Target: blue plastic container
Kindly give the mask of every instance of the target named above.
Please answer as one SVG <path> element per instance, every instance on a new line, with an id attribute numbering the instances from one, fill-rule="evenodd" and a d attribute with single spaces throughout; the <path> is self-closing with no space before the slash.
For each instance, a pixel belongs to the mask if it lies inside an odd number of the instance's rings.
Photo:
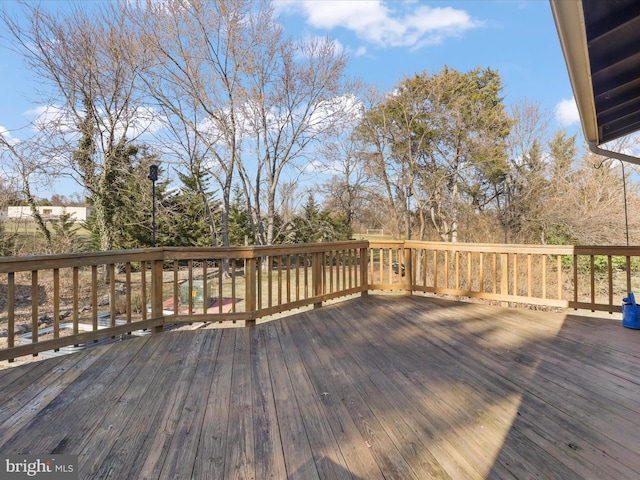
<path id="1" fill-rule="evenodd" d="M 635 298 L 633 292 L 629 292 L 627 298 L 623 298 L 622 313 L 623 320 L 622 323 L 624 327 L 634 329 L 640 329 L 640 316 L 638 311 L 639 307 L 636 303 Z"/>

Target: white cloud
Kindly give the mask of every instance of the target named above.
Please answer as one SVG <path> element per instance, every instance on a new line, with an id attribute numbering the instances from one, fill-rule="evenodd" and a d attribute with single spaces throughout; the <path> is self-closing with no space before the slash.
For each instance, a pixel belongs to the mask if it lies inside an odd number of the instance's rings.
<path id="1" fill-rule="evenodd" d="M 8 129 L 0 125 L 0 137 L 2 137 L 2 143 L 6 143 L 8 145 L 16 145 L 21 142 L 18 138 L 14 137 Z M 0 145 L 0 149 L 2 148 Z"/>
<path id="2" fill-rule="evenodd" d="M 365 56 L 367 53 L 367 48 L 363 46 L 359 46 L 356 50 L 353 51 L 354 56 L 358 57 L 363 56 Z"/>
<path id="3" fill-rule="evenodd" d="M 470 29 L 480 26 L 480 22 L 473 20 L 466 11 L 449 7 L 431 7 L 423 4 L 410 2 L 385 2 L 381 0 L 359 1 L 360 0 L 330 1 L 282 1 L 276 2 L 276 7 L 279 11 L 303 14 L 311 26 L 318 29 L 344 28 L 353 32 L 362 40 L 384 47 L 418 47 L 428 44 L 440 43 L 447 37 L 458 36 Z"/>
<path id="4" fill-rule="evenodd" d="M 142 136 L 145 134 L 153 134 L 159 132 L 165 127 L 166 119 L 155 109 L 148 107 L 139 107 L 129 113 L 130 117 L 128 120 L 127 131 L 127 138 L 134 139 Z M 122 130 L 117 133 L 121 134 Z"/>
<path id="5" fill-rule="evenodd" d="M 580 122 L 579 112 L 575 101 L 572 97 L 571 99 L 564 99 L 557 104 L 554 110 L 554 115 L 559 125 L 563 127 L 567 127 L 576 124 Z"/>
<path id="6" fill-rule="evenodd" d="M 55 105 L 45 105 L 36 107 L 25 112 L 26 116 L 35 117 L 33 125 L 36 130 L 50 132 L 55 129 L 59 133 L 67 135 L 77 132 L 77 120 L 72 112 Z M 116 136 L 123 135 L 125 126 L 127 130 L 126 135 L 128 139 L 136 139 L 145 134 L 154 134 L 164 128 L 164 120 L 156 110 L 146 107 L 139 107 L 128 112 L 123 121 L 116 125 L 114 129 Z M 103 116 L 103 123 L 105 132 L 108 121 L 104 115 L 104 111 L 99 113 Z M 80 115 L 84 115 L 84 112 L 76 112 Z"/>
<path id="7" fill-rule="evenodd" d="M 359 115 L 361 111 L 361 104 L 355 95 L 344 95 L 327 99 L 320 102 L 316 105 L 308 119 L 310 131 L 318 132 L 326 130 L 330 128 L 347 129 Z"/>
<path id="8" fill-rule="evenodd" d="M 36 117 L 33 123 L 35 129 L 41 131 L 50 131 L 55 128 L 62 133 L 70 133 L 73 129 L 74 122 L 70 113 L 66 110 L 55 105 L 46 105 L 36 107 L 25 112 L 25 115 Z"/>

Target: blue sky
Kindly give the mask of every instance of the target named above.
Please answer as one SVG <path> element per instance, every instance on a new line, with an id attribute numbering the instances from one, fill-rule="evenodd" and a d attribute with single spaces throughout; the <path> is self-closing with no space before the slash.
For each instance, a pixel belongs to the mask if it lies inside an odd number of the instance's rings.
<path id="1" fill-rule="evenodd" d="M 384 89 L 390 89 L 404 77 L 419 72 L 437 73 L 445 65 L 461 71 L 468 71 L 478 66 L 498 70 L 505 85 L 505 102 L 511 104 L 522 98 L 538 103 L 553 114 L 558 122 L 555 126 L 575 130 L 579 122 L 567 71 L 549 4 L 547 0 L 398 1 L 357 0 L 353 1 L 325 1 L 319 0 L 304 2 L 294 0 L 275 2 L 276 8 L 288 32 L 296 36 L 331 36 L 351 55 L 351 73 Z"/>
<path id="2" fill-rule="evenodd" d="M 367 82 L 376 84 L 383 90 L 390 90 L 404 77 L 419 72 L 437 73 L 446 65 L 461 71 L 489 67 L 499 72 L 505 85 L 505 104 L 510 105 L 523 98 L 539 104 L 553 116 L 551 128 L 563 128 L 582 137 L 573 95 L 548 0 L 396 1 L 367 0 L 343 1 L 314 0 L 310 1 L 296 1 L 276 0 L 274 5 L 286 32 L 297 38 L 329 36 L 350 54 L 349 73 Z M 0 43 L 0 134 L 19 138 L 27 132 L 17 130 L 36 118 L 40 105 L 32 102 L 39 85 L 23 64 L 21 58 Z M 12 11 L 19 11 L 11 0 L 3 0 L 0 5 Z M 63 8 L 65 2 L 44 1 L 50 8 Z"/>

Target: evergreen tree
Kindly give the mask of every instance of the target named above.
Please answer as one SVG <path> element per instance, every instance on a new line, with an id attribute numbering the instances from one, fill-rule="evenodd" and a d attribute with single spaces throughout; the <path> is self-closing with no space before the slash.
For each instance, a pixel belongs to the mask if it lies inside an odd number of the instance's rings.
<path id="1" fill-rule="evenodd" d="M 15 251 L 15 242 L 17 235 L 7 232 L 4 222 L 0 221 L 0 256 L 9 256 L 14 255 Z"/>
<path id="2" fill-rule="evenodd" d="M 234 196 L 230 207 L 229 224 L 229 240 L 231 246 L 236 246 L 254 243 L 249 212 L 247 206 L 246 198 L 244 197 L 240 188 L 234 188 Z"/>
<path id="3" fill-rule="evenodd" d="M 69 253 L 82 251 L 86 248 L 84 240 L 79 236 L 79 227 L 76 222 L 72 219 L 72 215 L 68 213 L 60 215 L 59 219 L 52 224 L 53 233 L 52 242 L 53 253 Z"/>
<path id="4" fill-rule="evenodd" d="M 94 214 L 85 221 L 85 227 L 91 232 L 91 247 L 94 251 L 103 249 L 105 242 L 103 235 L 108 235 L 111 248 L 116 250 L 147 247 L 152 245 L 152 231 L 151 218 L 153 205 L 152 186 L 148 179 L 149 165 L 158 163 L 156 155 L 150 155 L 144 146 L 122 144 L 113 153 L 113 157 L 109 163 L 114 166 L 104 177 L 104 182 L 109 185 L 109 195 L 95 194 L 91 189 L 87 200 L 94 210 Z M 158 227 L 163 223 L 162 215 L 165 210 L 161 209 L 166 192 L 168 182 L 158 181 L 155 189 L 158 212 L 156 218 Z M 106 219 L 111 226 L 108 234 L 101 225 Z M 100 208 L 95 209 L 99 199 Z"/>
<path id="5" fill-rule="evenodd" d="M 349 226 L 345 215 L 341 213 L 335 215 L 328 209 L 320 209 L 312 194 L 310 194 L 304 208 L 303 214 L 294 217 L 291 222 L 287 232 L 285 243 L 312 243 L 348 240 L 352 237 L 352 232 Z"/>
<path id="6" fill-rule="evenodd" d="M 495 70 L 478 68 L 464 74 L 446 66 L 436 75 L 417 74 L 400 82 L 392 94 L 373 106 L 364 114 L 356 133 L 365 148 L 363 157 L 373 178 L 377 179 L 386 197 L 387 209 L 399 228 L 402 221 L 406 232 L 410 228 L 409 196 L 420 221 L 420 239 L 425 238 L 427 218 L 443 241 L 458 241 L 458 227 L 461 214 L 470 207 L 478 210 L 492 200 L 493 195 L 487 195 L 485 191 L 491 185 L 501 181 L 507 173 L 505 139 L 510 130 L 511 122 L 504 108 L 501 78 Z"/>
<path id="7" fill-rule="evenodd" d="M 182 184 L 181 188 L 166 200 L 164 207 L 167 213 L 165 220 L 161 229 L 163 241 L 163 245 L 172 246 L 211 246 L 211 232 L 210 224 L 207 218 L 207 210 L 202 200 L 199 184 L 200 181 L 206 186 L 206 179 L 198 178 L 192 174 L 178 173 L 178 177 Z M 216 210 L 216 205 L 220 203 L 215 201 L 212 192 L 205 192 L 211 210 Z"/>

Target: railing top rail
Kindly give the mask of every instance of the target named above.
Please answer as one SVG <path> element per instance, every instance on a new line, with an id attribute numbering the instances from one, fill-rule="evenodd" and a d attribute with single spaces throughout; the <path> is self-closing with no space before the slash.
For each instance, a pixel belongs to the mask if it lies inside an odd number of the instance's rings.
<path id="1" fill-rule="evenodd" d="M 10 257 L 0 258 L 0 273 L 38 270 L 56 268 L 63 268 L 100 265 L 111 263 L 137 262 L 141 261 L 158 260 L 163 258 L 163 252 L 161 248 L 149 248 L 147 249 L 138 249 L 118 251 L 85 252 L 69 254 L 40 255 L 17 257 Z"/>
<path id="2" fill-rule="evenodd" d="M 184 253 L 193 259 L 195 253 L 204 257 L 208 256 L 220 258 L 252 258 L 258 256 L 270 256 L 303 253 L 311 253 L 352 248 L 367 248 L 370 243 L 365 240 L 360 241 L 354 241 L 332 242 L 305 244 L 290 244 L 230 247 L 199 247 L 189 248 L 187 252 L 183 247 L 163 247 L 165 259 L 179 259 Z"/>
<path id="3" fill-rule="evenodd" d="M 413 241 L 404 242 L 406 248 L 423 248 L 450 251 L 464 251 L 490 253 L 521 253 L 544 254 L 562 254 L 573 255 L 575 246 L 540 245 L 522 244 L 503 244 L 481 243 L 459 243 L 437 242 Z"/>
<path id="4" fill-rule="evenodd" d="M 450 251 L 465 251 L 491 253 L 520 253 L 541 254 L 578 255 L 618 255 L 622 256 L 631 255 L 640 255 L 640 246 L 588 246 L 554 245 L 514 244 L 470 243 L 429 242 L 408 240 L 401 243 L 408 248 L 427 248 Z M 375 246 L 384 242 L 372 241 L 370 245 Z"/>
<path id="5" fill-rule="evenodd" d="M 218 247 L 162 247 L 116 251 L 86 252 L 70 254 L 41 255 L 0 258 L 0 273 L 39 270 L 57 268 L 67 268 L 108 264 L 160 260 L 176 260 L 194 258 L 252 258 L 259 256 L 281 255 L 303 253 L 311 253 L 350 248 L 368 248 L 369 241 L 357 241 L 331 242 L 312 244 L 290 244 L 270 246 Z"/>
<path id="6" fill-rule="evenodd" d="M 414 240 L 408 240 L 403 242 L 405 247 L 410 248 L 427 248 L 436 250 L 480 252 L 489 253 L 526 253 L 537 254 L 570 255 L 640 255 L 640 246 L 613 246 L 609 245 L 597 246 L 555 245 L 508 244 L 480 243 L 457 243 L 435 242 L 426 242 Z M 376 246 L 379 242 L 372 241 L 371 245 Z"/>

